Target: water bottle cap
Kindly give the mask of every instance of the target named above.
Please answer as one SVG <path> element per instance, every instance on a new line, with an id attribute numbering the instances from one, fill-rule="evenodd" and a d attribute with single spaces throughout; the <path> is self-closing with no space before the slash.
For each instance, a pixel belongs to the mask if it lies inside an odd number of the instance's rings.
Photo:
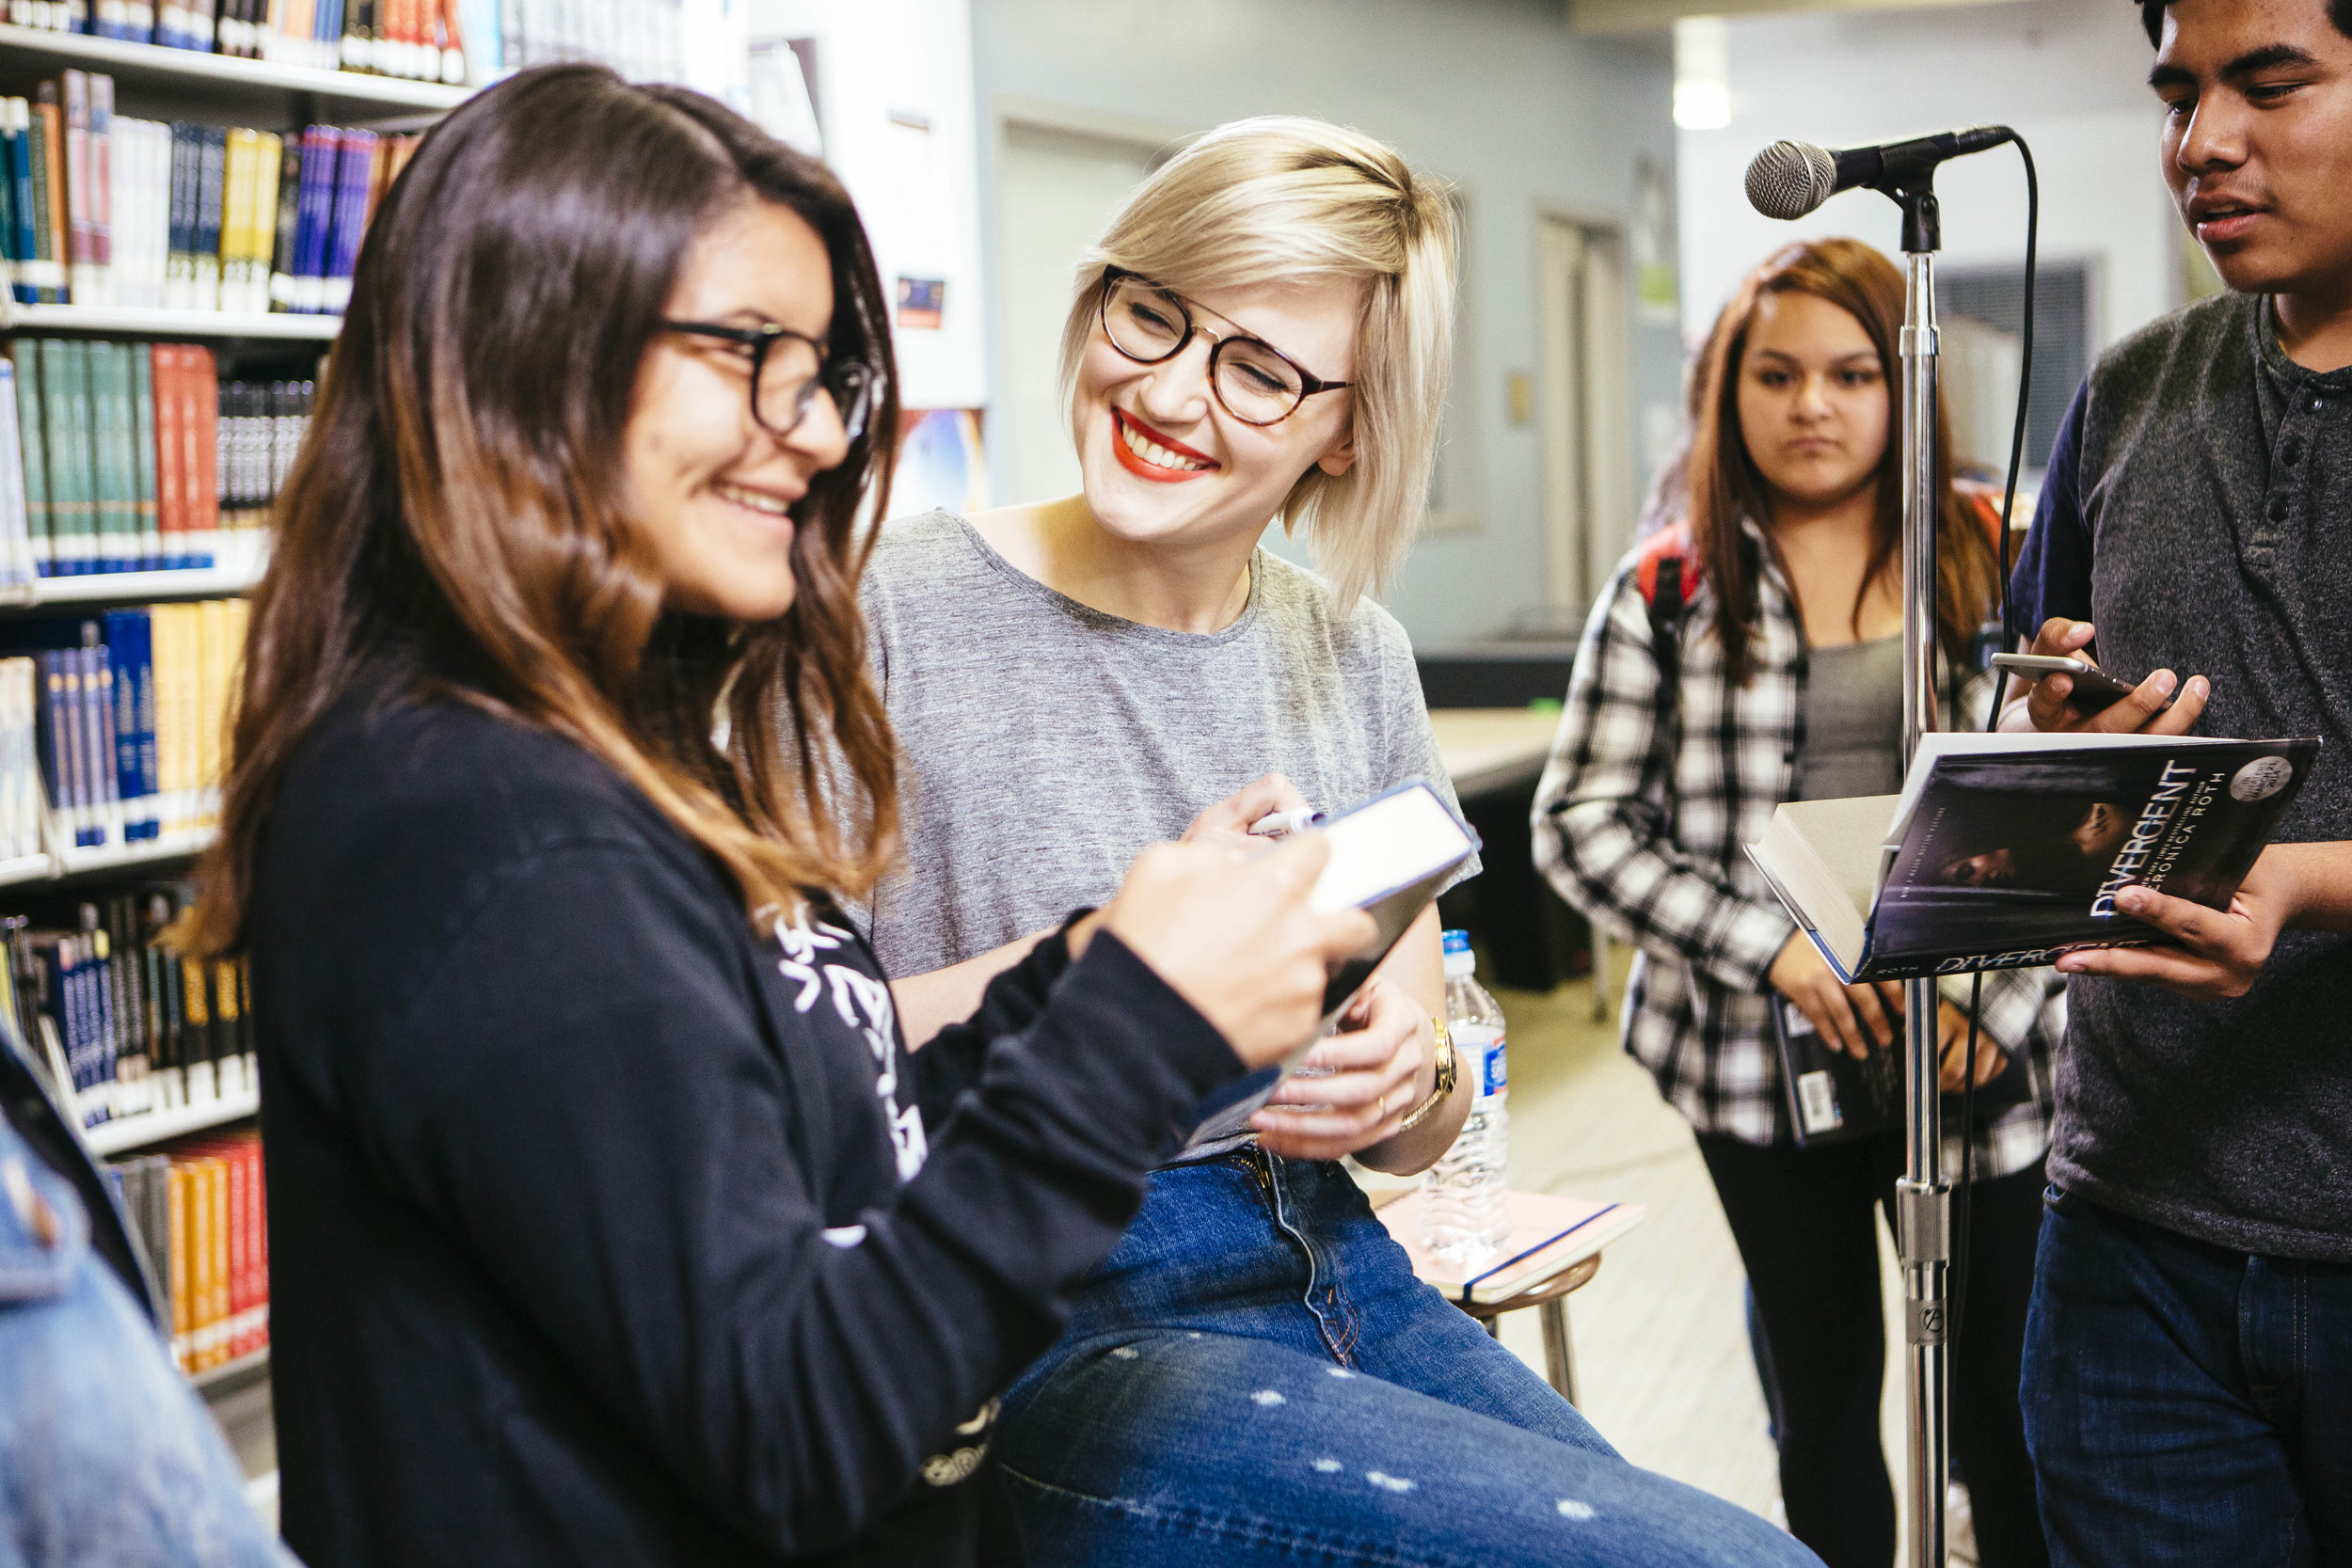
<path id="1" fill-rule="evenodd" d="M 1469 954 L 1470 950 L 1469 932 L 1461 929 L 1443 930 L 1441 937 L 1442 950 L 1444 954 Z"/>

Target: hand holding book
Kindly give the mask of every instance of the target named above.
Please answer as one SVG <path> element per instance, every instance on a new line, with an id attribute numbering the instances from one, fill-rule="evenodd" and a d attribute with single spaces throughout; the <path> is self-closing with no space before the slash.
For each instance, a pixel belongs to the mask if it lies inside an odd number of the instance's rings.
<path id="1" fill-rule="evenodd" d="M 1801 929 L 1791 935 L 1767 974 L 1768 984 L 1800 1011 L 1830 1048 L 1874 1066 L 1876 1054 L 1896 1048 L 1904 1012 L 1903 988 L 1890 982 L 1866 982 L 1850 986 L 1840 981 L 1808 934 Z M 1941 1002 L 1938 1022 L 1940 1087 L 1954 1094 L 1965 1085 L 1967 1016 L 1949 1002 Z M 1988 1035 L 1979 1034 L 1975 1067 L 1976 1081 L 1980 1086 L 2002 1071 L 2008 1057 Z"/>
<path id="2" fill-rule="evenodd" d="M 1263 1069 L 1294 1053 L 1320 1026 L 1330 973 L 1375 939 L 1375 921 L 1358 908 L 1318 911 L 1311 901 L 1332 847 L 1317 835 L 1309 835 L 1265 854 L 1243 858 L 1209 844 L 1153 845 L 1138 856 L 1101 921 L 1218 1030 L 1248 1067 Z M 1092 932 L 1083 925 L 1073 933 L 1073 954 Z"/>
<path id="3" fill-rule="evenodd" d="M 2198 1000 L 2225 1000 L 2244 995 L 2268 958 L 2280 933 L 2294 914 L 2294 891 L 2305 863 L 2340 847 L 2273 844 L 2265 848 L 2223 911 L 2142 887 L 2126 888 L 2115 896 L 2118 910 L 2159 930 L 2174 945 L 2080 950 L 2063 955 L 2055 965 L 2063 974 L 2101 974 L 2153 983 Z"/>

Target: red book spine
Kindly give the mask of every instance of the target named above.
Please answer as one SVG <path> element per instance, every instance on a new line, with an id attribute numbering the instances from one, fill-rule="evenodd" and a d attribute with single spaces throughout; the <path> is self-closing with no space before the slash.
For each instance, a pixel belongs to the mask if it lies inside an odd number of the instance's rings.
<path id="1" fill-rule="evenodd" d="M 256 1277 L 254 1292 L 258 1324 L 255 1347 L 266 1346 L 270 1341 L 268 1312 L 270 1295 L 266 1189 L 266 1166 L 258 1134 L 253 1142 L 252 1222 Z"/>
<path id="2" fill-rule="evenodd" d="M 228 1332 L 224 1356 L 232 1360 L 246 1353 L 244 1325 L 249 1287 L 248 1235 L 246 1218 L 249 1173 L 241 1142 L 232 1141 L 222 1150 L 229 1180 L 229 1214 L 228 1232 L 229 1273 Z"/>
<path id="3" fill-rule="evenodd" d="M 184 527 L 181 510 L 183 505 L 182 462 L 183 445 L 179 433 L 178 357 L 173 345 L 159 342 L 150 345 L 157 498 L 157 527 L 162 537 L 161 555 L 167 563 L 178 552 L 179 537 Z"/>
<path id="4" fill-rule="evenodd" d="M 208 550 L 219 527 L 217 445 L 218 382 L 215 358 L 211 349 L 199 345 L 185 345 L 183 368 L 188 389 L 192 429 L 190 446 L 195 458 L 196 482 L 191 498 L 198 530 L 204 537 Z"/>

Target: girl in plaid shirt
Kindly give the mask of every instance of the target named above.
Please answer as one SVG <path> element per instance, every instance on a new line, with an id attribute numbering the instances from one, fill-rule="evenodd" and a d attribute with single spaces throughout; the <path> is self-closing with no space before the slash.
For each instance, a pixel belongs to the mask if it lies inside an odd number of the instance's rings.
<path id="1" fill-rule="evenodd" d="M 1789 246 L 1749 276 L 1717 322 L 1698 371 L 1684 519 L 1630 553 L 1592 611 L 1535 809 L 1537 862 L 1565 899 L 1639 943 L 1624 1008 L 1625 1044 L 1692 1125 L 1755 1290 L 1790 1530 L 1834 1567 L 1884 1568 L 1894 1555 L 1896 1515 L 1878 1431 L 1883 1348 L 1873 1206 L 1887 1210 L 1904 1160 L 1899 1130 L 1798 1147 L 1770 1011 L 1785 1003 L 1832 1046 L 1859 1057 L 1890 1047 L 1899 1030 L 1899 988 L 1842 985 L 1744 855 L 1783 800 L 1895 792 L 1900 782 L 1899 492 L 1891 386 L 1905 289 L 1893 264 L 1858 241 L 1832 240 Z M 1940 1016 L 1945 1089 L 2016 1066 L 2030 1092 L 1979 1123 L 1951 1430 L 1986 1568 L 2046 1563 L 2018 1407 L 2019 1370 L 2050 1117 L 2049 1049 L 2063 1034 L 2063 995 L 2047 969 L 1987 975 L 1976 1061 L 1966 1063 L 1968 986 L 1947 989 Z M 1940 515 L 1938 614 L 1946 660 L 1960 670 L 1978 626 L 1995 608 L 1998 571 L 1982 514 L 1949 489 Z M 1991 692 L 1982 678 L 1956 695 L 1961 711 L 1979 716 Z"/>

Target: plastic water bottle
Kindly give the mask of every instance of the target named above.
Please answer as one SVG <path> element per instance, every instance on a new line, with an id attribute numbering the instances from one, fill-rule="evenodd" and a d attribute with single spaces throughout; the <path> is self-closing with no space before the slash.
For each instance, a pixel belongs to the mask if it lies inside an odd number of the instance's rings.
<path id="1" fill-rule="evenodd" d="M 1422 1177 L 1422 1242 L 1432 1253 L 1452 1260 L 1471 1261 L 1499 1250 L 1509 1238 L 1510 1223 L 1506 1201 L 1507 1081 L 1504 1020 L 1496 1000 L 1474 979 L 1474 959 L 1466 931 L 1443 932 L 1447 1020 L 1453 1042 L 1460 1051 L 1460 1069 L 1470 1075 L 1475 1096 L 1471 1111 L 1454 1146 Z"/>

